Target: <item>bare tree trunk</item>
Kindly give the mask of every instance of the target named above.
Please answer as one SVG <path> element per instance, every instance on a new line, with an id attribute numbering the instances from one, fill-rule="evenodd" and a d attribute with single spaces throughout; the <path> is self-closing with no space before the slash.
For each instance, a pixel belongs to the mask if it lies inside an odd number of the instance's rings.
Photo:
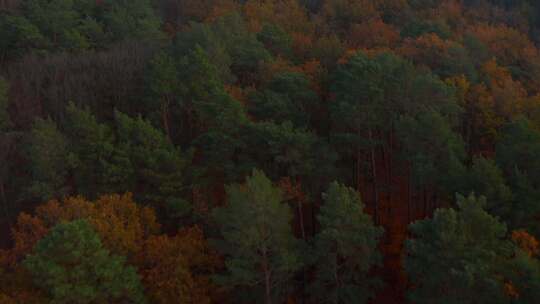
<path id="1" fill-rule="evenodd" d="M 4 183 L 1 179 L 0 182 L 0 196 L 2 200 L 2 204 L 3 206 L 6 219 L 7 222 L 11 230 L 12 225 L 10 217 L 8 205 L 7 200 L 5 193 L 5 188 Z"/>
<path id="2" fill-rule="evenodd" d="M 361 163 L 361 153 L 359 148 L 357 148 L 356 155 L 356 163 L 355 174 L 356 188 L 359 193 L 361 191 L 360 186 L 360 181 Z"/>
<path id="3" fill-rule="evenodd" d="M 340 287 L 338 271 L 338 260 L 336 263 L 334 270 L 334 277 L 335 285 L 336 289 Z M 339 300 L 338 296 L 336 292 L 334 292 L 334 295 L 333 304 L 339 304 Z M 336 260 L 337 260 L 337 258 L 336 256 Z"/>
<path id="4" fill-rule="evenodd" d="M 373 146 L 373 133 L 370 127 L 369 132 L 369 137 L 371 146 L 370 149 L 371 166 L 372 170 L 373 185 L 374 199 L 374 215 L 375 223 L 378 224 L 378 203 L 379 199 L 378 194 L 378 187 L 376 169 L 376 160 L 375 149 Z"/>
<path id="5" fill-rule="evenodd" d="M 392 208 L 393 190 L 394 190 L 393 179 L 393 123 L 390 130 L 389 138 L 389 142 L 388 161 L 388 174 L 389 194 L 389 200 L 390 208 Z"/>
<path id="6" fill-rule="evenodd" d="M 427 190 L 425 185 L 424 184 L 423 189 L 423 208 L 424 217 L 425 219 L 428 215 L 428 205 Z"/>
<path id="7" fill-rule="evenodd" d="M 304 222 L 304 218 L 303 209 L 302 204 L 303 206 L 303 201 L 300 199 L 299 198 L 298 205 L 299 218 L 301 233 L 302 237 L 305 241 L 306 237 Z"/>
<path id="8" fill-rule="evenodd" d="M 271 274 L 269 268 L 268 261 L 267 250 L 266 248 L 262 251 L 263 255 L 263 270 L 265 279 L 264 284 L 265 282 L 265 303 L 268 304 L 272 304 L 271 291 Z"/>
<path id="9" fill-rule="evenodd" d="M 406 222 L 410 223 L 412 219 L 411 211 L 412 199 L 412 178 L 413 177 L 409 176 L 408 185 L 408 200 L 407 205 L 408 221 Z"/>
<path id="10" fill-rule="evenodd" d="M 163 127 L 165 131 L 167 137 L 171 142 L 171 135 L 169 123 L 169 109 L 170 101 L 168 95 L 164 104 L 162 104 L 162 119 Z"/>

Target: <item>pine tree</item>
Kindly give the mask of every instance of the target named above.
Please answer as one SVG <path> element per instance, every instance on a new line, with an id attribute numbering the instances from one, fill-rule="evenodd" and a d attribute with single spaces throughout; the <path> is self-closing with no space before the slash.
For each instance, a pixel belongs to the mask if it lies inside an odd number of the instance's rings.
<path id="1" fill-rule="evenodd" d="M 48 200 L 54 198 L 58 198 L 68 194 L 69 190 L 66 186 L 68 171 L 68 161 L 69 148 L 68 143 L 64 135 L 59 131 L 55 122 L 51 119 L 42 119 L 38 118 L 35 122 L 29 136 L 29 142 L 28 153 L 31 165 L 31 170 L 33 178 L 28 190 L 28 194 L 42 200 Z"/>
<path id="2" fill-rule="evenodd" d="M 315 238 L 315 261 L 314 265 L 317 269 L 314 284 L 310 289 L 317 303 L 365 303 L 373 296 L 378 280 L 367 274 L 372 267 L 380 263 L 381 257 L 377 247 L 380 238 L 383 232 L 381 228 L 374 226 L 370 216 L 364 213 L 364 206 L 357 191 L 333 181 L 325 194 L 324 201 L 318 219 L 322 229 Z"/>
<path id="3" fill-rule="evenodd" d="M 225 256 L 226 273 L 217 276 L 217 282 L 226 286 L 240 290 L 245 289 L 254 295 L 252 302 L 271 304 L 280 302 L 286 291 L 291 277 L 301 266 L 299 254 L 299 242 L 294 237 L 291 230 L 290 223 L 292 216 L 288 205 L 282 203 L 283 197 L 281 192 L 261 171 L 255 170 L 246 180 L 245 185 L 232 185 L 227 187 L 228 205 L 215 211 L 214 218 L 219 225 L 223 240 L 218 248 Z"/>
<path id="4" fill-rule="evenodd" d="M 139 278 L 134 268 L 125 265 L 125 259 L 119 256 L 110 255 L 108 250 L 104 249 L 98 236 L 84 219 L 68 223 L 60 223 L 51 230 L 46 237 L 38 242 L 34 249 L 34 253 L 27 256 L 23 263 L 24 267 L 31 273 L 36 285 L 49 293 L 52 303 L 109 303 L 116 302 L 145 303 L 145 300 Z"/>
<path id="5" fill-rule="evenodd" d="M 418 303 L 444 304 L 491 303 L 508 303 L 504 290 L 504 283 L 499 274 L 499 265 L 510 259 L 511 251 L 511 244 L 505 239 L 507 231 L 505 224 L 489 214 L 483 209 L 486 204 L 485 198 L 471 195 L 466 198 L 461 196 L 457 197 L 458 209 L 440 209 L 436 211 L 432 219 L 417 221 L 409 226 L 414 237 L 406 242 L 405 269 L 413 285 L 408 295 L 411 301 Z"/>

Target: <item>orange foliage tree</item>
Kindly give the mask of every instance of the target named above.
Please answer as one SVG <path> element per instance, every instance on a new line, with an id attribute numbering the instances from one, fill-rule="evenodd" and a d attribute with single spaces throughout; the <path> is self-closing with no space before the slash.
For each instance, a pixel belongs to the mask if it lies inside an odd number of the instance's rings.
<path id="1" fill-rule="evenodd" d="M 196 227 L 181 230 L 175 237 L 169 237 L 164 235 L 152 236 L 146 241 L 144 249 L 141 253 L 143 282 L 148 288 L 149 295 L 153 303 L 183 303 L 204 304 L 211 303 L 211 296 L 215 289 L 210 281 L 209 275 L 219 264 L 217 257 L 209 248 L 200 229 Z"/>
<path id="2" fill-rule="evenodd" d="M 53 200 L 37 208 L 34 215 L 22 213 L 13 229 L 14 247 L 10 250 L 0 252 L 0 265 L 10 273 L 0 273 L 0 282 L 20 278 L 17 284 L 2 284 L 0 291 L 10 295 L 17 294 L 17 300 L 29 298 L 29 295 L 39 295 L 28 283 L 32 281 L 19 263 L 27 254 L 31 253 L 35 244 L 46 235 L 56 224 L 86 218 L 100 237 L 105 247 L 113 253 L 127 257 L 128 262 L 137 267 L 150 297 L 158 303 L 171 303 L 171 298 L 180 303 L 209 303 L 212 287 L 209 278 L 210 271 L 219 265 L 217 255 L 209 249 L 202 231 L 196 227 L 181 230 L 175 236 L 159 235 L 160 227 L 153 209 L 139 205 L 133 201 L 131 193 L 122 195 L 105 195 L 93 202 L 80 197 L 70 197 L 61 201 Z M 19 291 L 13 290 L 11 285 L 19 287 Z M 34 303 L 30 299 L 23 303 Z"/>

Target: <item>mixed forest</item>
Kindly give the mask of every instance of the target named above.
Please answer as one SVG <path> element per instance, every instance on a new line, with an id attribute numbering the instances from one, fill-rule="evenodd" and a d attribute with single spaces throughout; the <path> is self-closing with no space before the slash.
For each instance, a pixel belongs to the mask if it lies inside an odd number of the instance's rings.
<path id="1" fill-rule="evenodd" d="M 0 0 L 0 303 L 54 303 L 307 304 L 408 303 L 415 304 L 532 304 L 540 302 L 540 2 L 535 0 Z"/>

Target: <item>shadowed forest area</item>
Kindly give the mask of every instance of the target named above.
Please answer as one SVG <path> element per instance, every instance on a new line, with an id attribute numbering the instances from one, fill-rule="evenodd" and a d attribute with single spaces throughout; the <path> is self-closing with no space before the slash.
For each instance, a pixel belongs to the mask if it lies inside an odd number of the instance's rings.
<path id="1" fill-rule="evenodd" d="M 33 303 L 282 304 L 395 304 L 535 304 L 540 300 L 540 5 L 536 0 L 0 0 L 0 303 Z"/>

